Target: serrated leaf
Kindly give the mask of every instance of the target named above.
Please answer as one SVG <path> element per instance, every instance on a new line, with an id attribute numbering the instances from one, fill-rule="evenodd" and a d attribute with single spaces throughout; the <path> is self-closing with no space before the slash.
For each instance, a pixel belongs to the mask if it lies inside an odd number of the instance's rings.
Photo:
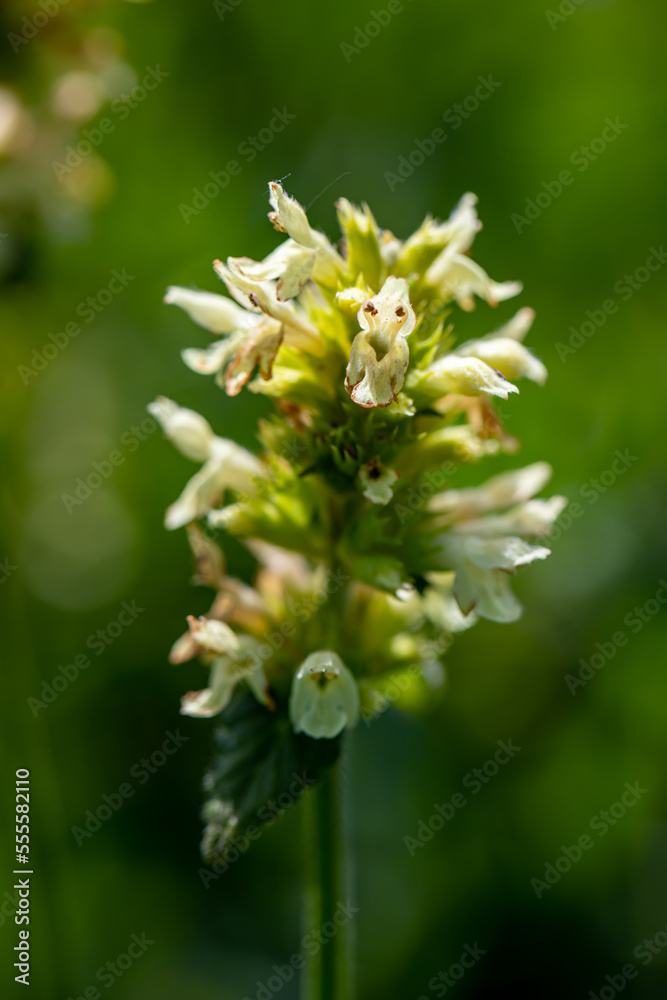
<path id="1" fill-rule="evenodd" d="M 340 752 L 340 738 L 316 740 L 302 734 L 295 735 L 284 712 L 266 710 L 249 692 L 238 690 L 227 708 L 221 714 L 214 734 L 215 756 L 204 778 L 204 788 L 208 798 L 202 814 L 207 822 L 202 841 L 202 853 L 208 861 L 224 861 L 231 845 L 251 827 L 259 828 L 276 818 L 276 810 L 270 805 L 280 799 L 279 809 L 298 800 L 306 789 L 316 783 L 327 768 L 334 764 Z"/>

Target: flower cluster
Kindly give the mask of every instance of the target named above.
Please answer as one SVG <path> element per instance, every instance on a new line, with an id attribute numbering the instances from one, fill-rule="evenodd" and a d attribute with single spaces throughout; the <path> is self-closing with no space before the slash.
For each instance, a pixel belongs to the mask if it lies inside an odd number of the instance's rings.
<path id="1" fill-rule="evenodd" d="M 479 297 L 493 307 L 521 292 L 519 282 L 496 282 L 468 255 L 479 228 L 475 196 L 467 193 L 444 223 L 429 217 L 405 242 L 378 226 L 369 209 L 341 199 L 337 205 L 342 237 L 339 247 L 311 226 L 304 209 L 276 182 L 270 184 L 271 223 L 286 237 L 262 262 L 241 256 L 213 263 L 229 295 L 171 287 L 165 296 L 214 337 L 209 344 L 183 350 L 183 360 L 193 371 L 212 376 L 230 397 L 247 389 L 273 398 L 276 411 L 259 426 L 260 455 L 217 435 L 202 416 L 162 398 L 150 407 L 174 446 L 200 467 L 165 516 L 168 529 L 186 526 L 197 567 L 196 580 L 215 591 L 210 613 L 195 620 L 171 652 L 172 663 L 199 657 L 211 669 L 208 687 L 183 697 L 184 714 L 207 717 L 225 711 L 240 684 L 271 714 L 288 719 L 294 733 L 326 742 L 353 724 L 388 679 L 399 673 L 409 677 L 414 701 L 442 681 L 441 655 L 451 636 L 481 618 L 510 623 L 522 613 L 510 581 L 519 568 L 550 554 L 541 541 L 564 506 L 564 498 L 533 499 L 549 478 L 550 468 L 544 461 L 490 478 L 479 487 L 454 488 L 449 478 L 458 469 L 499 453 L 513 453 L 519 444 L 505 429 L 493 402 L 519 392 L 517 381 L 545 382 L 546 368 L 522 343 L 534 316 L 526 307 L 488 335 L 456 344 L 450 319 L 456 309 L 471 311 Z M 240 538 L 258 564 L 253 587 L 227 575 L 221 540 L 227 534 Z"/>

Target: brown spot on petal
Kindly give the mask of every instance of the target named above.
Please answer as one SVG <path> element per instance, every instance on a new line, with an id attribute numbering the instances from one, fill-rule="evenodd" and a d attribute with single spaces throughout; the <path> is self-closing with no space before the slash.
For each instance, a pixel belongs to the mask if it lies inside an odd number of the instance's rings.
<path id="1" fill-rule="evenodd" d="M 270 221 L 273 225 L 275 230 L 279 232 L 287 232 L 287 230 L 279 223 L 278 218 L 278 213 L 274 212 L 269 212 L 268 217 Z"/>
<path id="2" fill-rule="evenodd" d="M 311 678 L 317 685 L 321 689 L 325 688 L 329 681 L 337 679 L 338 675 L 335 671 L 327 671 L 326 669 L 322 669 L 315 673 L 311 674 Z"/>
<path id="3" fill-rule="evenodd" d="M 405 310 L 402 306 L 398 306 L 400 307 L 396 308 L 395 312 L 398 317 L 403 317 L 405 314 Z"/>

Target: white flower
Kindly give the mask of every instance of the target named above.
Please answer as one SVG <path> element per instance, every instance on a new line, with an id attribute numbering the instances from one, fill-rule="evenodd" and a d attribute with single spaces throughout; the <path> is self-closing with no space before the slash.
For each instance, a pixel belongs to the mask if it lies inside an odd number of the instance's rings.
<path id="1" fill-rule="evenodd" d="M 255 455 L 233 441 L 216 436 L 206 421 L 193 411 L 180 407 L 172 401 L 161 396 L 155 403 L 149 405 L 148 409 L 162 424 L 166 434 L 183 453 L 189 457 L 206 464 L 190 479 L 178 500 L 168 508 L 165 518 L 165 525 L 170 531 L 207 515 L 223 496 L 225 490 L 229 488 L 242 493 L 254 493 L 257 479 L 267 475 L 265 465 Z"/>
<path id="2" fill-rule="evenodd" d="M 456 574 L 453 593 L 462 612 L 467 615 L 473 608 L 480 617 L 499 622 L 512 622 L 520 617 L 522 609 L 510 587 L 510 575 L 518 568 L 549 555 L 551 551 L 543 546 L 530 544 L 526 539 L 546 535 L 566 503 L 566 499 L 558 496 L 545 500 L 530 500 L 552 474 L 548 463 L 536 463 L 523 469 L 497 476 L 477 488 L 447 491 L 432 498 L 428 505 L 431 510 L 446 514 L 451 525 L 450 531 L 438 538 L 441 558 L 446 565 L 455 567 Z M 509 508 L 504 514 L 485 517 L 478 515 Z"/>
<path id="3" fill-rule="evenodd" d="M 171 530 L 207 515 L 218 503 L 226 489 L 232 489 L 240 493 L 253 494 L 256 490 L 255 479 L 266 477 L 266 469 L 258 458 L 241 446 L 230 440 L 215 437 L 211 451 L 211 456 L 198 473 L 190 479 L 178 500 L 168 509 L 165 519 L 165 526 Z"/>
<path id="4" fill-rule="evenodd" d="M 266 280 L 260 281 L 249 277 L 239 265 L 239 259 L 229 258 L 226 264 L 219 260 L 214 261 L 214 269 L 225 283 L 231 295 L 247 309 L 256 313 L 263 313 L 284 325 L 285 336 L 290 336 L 295 346 L 303 347 L 313 353 L 319 353 L 320 337 L 317 327 L 309 321 L 302 309 L 296 303 L 284 302 L 278 299 L 276 282 Z"/>
<path id="5" fill-rule="evenodd" d="M 188 616 L 190 646 L 186 649 L 182 638 L 176 645 L 182 647 L 182 654 L 176 658 L 172 650 L 172 662 L 180 662 L 199 654 L 207 658 L 212 657 L 210 665 L 211 670 L 209 687 L 197 692 L 190 692 L 181 698 L 181 714 L 199 717 L 209 717 L 215 715 L 227 706 L 238 683 L 244 679 L 259 702 L 273 709 L 273 702 L 268 691 L 268 687 L 258 652 L 260 644 L 248 635 L 237 635 L 223 622 L 211 618 Z"/>
<path id="6" fill-rule="evenodd" d="M 446 247 L 429 267 L 425 276 L 426 284 L 435 287 L 440 298 L 445 302 L 455 300 L 464 310 L 469 311 L 474 308 L 474 295 L 481 297 L 491 305 L 495 305 L 520 293 L 523 287 L 520 282 L 511 282 L 498 283 L 492 280 L 481 267 L 468 257 L 460 254 L 455 243 Z"/>
<path id="7" fill-rule="evenodd" d="M 494 332 L 481 339 L 486 340 L 496 337 L 501 337 L 510 338 L 519 341 L 523 341 L 527 333 L 530 329 L 535 319 L 535 311 L 529 307 L 523 307 L 517 311 L 513 318 Z"/>
<path id="8" fill-rule="evenodd" d="M 300 246 L 292 240 L 286 240 L 262 261 L 258 262 L 248 258 L 228 258 L 228 264 L 241 274 L 254 281 L 261 282 L 277 279 L 276 290 L 277 301 L 286 301 L 297 296 L 312 275 L 315 257 L 313 251 Z"/>
<path id="9" fill-rule="evenodd" d="M 500 535 L 516 535 L 537 538 L 548 535 L 556 519 L 567 504 L 567 498 L 562 496 L 554 496 L 548 499 L 534 499 L 521 503 L 500 515 L 493 515 L 464 521 L 456 525 L 452 530 L 458 534 L 474 534 L 481 538 Z"/>
<path id="10" fill-rule="evenodd" d="M 371 461 L 359 471 L 359 476 L 364 487 L 363 495 L 373 503 L 385 505 L 391 501 L 393 494 L 392 488 L 399 478 L 398 472 L 390 468 L 383 468 L 378 461 Z"/>
<path id="11" fill-rule="evenodd" d="M 196 644 L 203 650 L 217 654 L 237 653 L 240 648 L 240 640 L 228 625 L 221 621 L 201 616 L 197 618 L 188 615 L 188 624 L 190 632 Z"/>
<path id="12" fill-rule="evenodd" d="M 461 611 L 466 615 L 474 608 L 478 616 L 497 622 L 513 622 L 521 616 L 522 607 L 510 588 L 510 572 L 537 559 L 545 559 L 551 551 L 543 546 L 534 546 L 517 537 L 480 538 L 473 535 L 457 535 L 452 532 L 441 539 L 441 550 L 448 562 L 456 567 L 456 575 L 453 592 Z"/>
<path id="13" fill-rule="evenodd" d="M 194 321 L 214 333 L 227 336 L 205 349 L 187 349 L 181 353 L 185 363 L 196 372 L 216 375 L 216 381 L 232 396 L 238 394 L 257 368 L 264 381 L 271 379 L 274 360 L 283 341 L 314 354 L 323 352 L 318 329 L 307 319 L 301 307 L 281 301 L 300 290 L 307 277 L 297 262 L 303 258 L 303 250 L 287 241 L 263 262 L 254 262 L 247 258 L 229 258 L 227 264 L 215 260 L 214 269 L 224 281 L 233 298 L 171 286 L 167 291 L 165 302 L 181 306 Z M 269 279 L 280 274 L 284 276 L 276 283 Z"/>
<path id="14" fill-rule="evenodd" d="M 467 630 L 477 622 L 477 615 L 472 611 L 466 615 L 462 613 L 453 594 L 453 588 L 455 576 L 453 572 L 436 572 L 427 573 L 428 586 L 424 590 L 421 600 L 424 612 L 429 620 L 437 627 L 443 631 L 453 634 Z"/>
<path id="15" fill-rule="evenodd" d="M 204 417 L 192 410 L 182 407 L 165 397 L 161 396 L 147 406 L 147 411 L 159 421 L 167 438 L 187 457 L 202 463 L 210 456 L 212 444 L 215 436 L 210 426 Z"/>
<path id="16" fill-rule="evenodd" d="M 469 341 L 456 348 L 454 354 L 461 357 L 475 357 L 485 362 L 492 367 L 501 371 L 506 378 L 511 379 L 526 377 L 541 385 L 545 382 L 547 375 L 546 367 L 521 342 L 532 324 L 535 314 L 532 309 L 525 308 L 518 311 L 512 320 L 496 331 L 481 338 Z"/>
<path id="17" fill-rule="evenodd" d="M 237 640 L 232 651 L 214 657 L 211 663 L 209 686 L 201 691 L 187 693 L 181 700 L 181 714 L 201 718 L 206 718 L 216 715 L 228 705 L 238 684 L 244 680 L 258 701 L 270 708 L 274 707 L 258 652 L 260 647 L 257 641 L 248 636 L 233 636 Z"/>
<path id="18" fill-rule="evenodd" d="M 355 678 L 334 651 L 322 650 L 310 655 L 301 665 L 293 680 L 289 704 L 289 713 L 295 732 L 303 732 L 314 738 L 333 738 L 346 728 L 354 725 L 358 719 L 359 707 L 359 696 Z"/>
<path id="19" fill-rule="evenodd" d="M 518 393 L 519 389 L 502 374 L 484 361 L 474 357 L 463 357 L 450 353 L 435 361 L 423 372 L 416 371 L 410 381 L 408 388 L 413 384 L 432 395 L 444 395 L 448 393 L 475 396 L 482 394 L 495 395 L 507 400 L 509 393 Z"/>
<path id="20" fill-rule="evenodd" d="M 335 284 L 338 274 L 345 270 L 345 263 L 325 235 L 311 227 L 304 209 L 295 199 L 287 195 L 279 182 L 271 182 L 269 186 L 270 194 L 270 203 L 274 211 L 269 213 L 269 218 L 277 230 L 288 234 L 292 242 L 301 252 L 297 258 L 291 250 L 287 262 L 288 266 L 283 278 L 283 285 L 295 285 L 299 283 L 293 279 L 293 273 L 297 266 L 302 273 L 308 271 L 313 279 L 328 285 Z M 283 287 L 283 297 L 288 298 L 287 289 Z"/>
<path id="21" fill-rule="evenodd" d="M 500 474 L 494 477 L 477 487 L 458 490 L 448 490 L 436 495 L 428 503 L 430 510 L 447 513 L 453 521 L 494 510 L 504 509 L 529 499 L 542 489 L 553 473 L 551 467 L 547 462 L 537 462 L 523 468 Z"/>
<path id="22" fill-rule="evenodd" d="M 244 329 L 252 324 L 253 318 L 239 305 L 225 296 L 213 293 L 192 290 L 177 286 L 169 286 L 163 300 L 166 304 L 175 304 L 184 310 L 195 323 L 215 334 L 225 334 Z"/>
<path id="23" fill-rule="evenodd" d="M 364 407 L 387 406 L 393 402 L 402 388 L 409 360 L 409 350 L 405 338 L 414 330 L 416 323 L 415 313 L 410 303 L 406 279 L 393 277 L 387 279 L 378 294 L 368 299 L 359 309 L 357 316 L 362 332 L 358 333 L 353 342 L 346 374 L 345 386 L 353 401 Z"/>
<path id="24" fill-rule="evenodd" d="M 512 338 L 495 336 L 491 338 L 475 340 L 469 342 L 456 349 L 455 355 L 459 357 L 480 359 L 494 369 L 500 370 L 506 379 L 515 379 L 525 377 L 541 385 L 545 382 L 547 375 L 547 370 L 543 363 L 532 354 L 523 344 Z"/>
<path id="25" fill-rule="evenodd" d="M 262 314 L 245 309 L 227 297 L 211 293 L 199 292 L 173 286 L 168 289 L 165 302 L 178 305 L 186 311 L 194 321 L 214 333 L 228 335 L 223 339 L 215 342 L 205 349 L 187 349 L 182 352 L 183 361 L 194 371 L 205 374 L 216 374 L 216 381 L 227 390 L 228 395 L 236 395 L 248 381 L 257 366 L 263 379 L 270 379 L 273 361 L 283 339 L 283 329 L 281 323 Z"/>
<path id="26" fill-rule="evenodd" d="M 469 192 L 462 196 L 450 215 L 449 219 L 443 222 L 439 222 L 428 215 L 422 224 L 403 244 L 398 259 L 402 265 L 408 268 L 418 263 L 421 255 L 425 251 L 431 251 L 431 258 L 446 247 L 452 252 L 463 254 L 470 248 L 477 233 L 483 227 L 476 212 L 477 196 Z"/>

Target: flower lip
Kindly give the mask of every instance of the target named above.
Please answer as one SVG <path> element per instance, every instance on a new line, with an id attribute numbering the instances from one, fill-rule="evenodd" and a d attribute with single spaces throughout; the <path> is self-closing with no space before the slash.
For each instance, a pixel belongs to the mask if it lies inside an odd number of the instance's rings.
<path id="1" fill-rule="evenodd" d="M 354 402 L 364 407 L 386 407 L 393 403 L 402 389 L 409 360 L 409 351 L 406 339 L 416 326 L 416 315 L 410 302 L 407 282 L 404 278 L 389 276 L 377 294 L 366 299 L 357 312 L 357 317 L 361 330 L 354 339 L 347 368 L 345 386 Z"/>

